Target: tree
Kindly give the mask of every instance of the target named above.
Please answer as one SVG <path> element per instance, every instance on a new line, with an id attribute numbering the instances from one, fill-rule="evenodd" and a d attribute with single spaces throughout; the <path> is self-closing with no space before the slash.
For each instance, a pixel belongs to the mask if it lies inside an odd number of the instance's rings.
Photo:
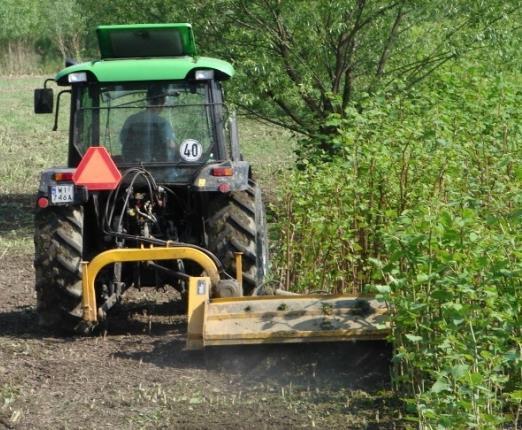
<path id="1" fill-rule="evenodd" d="M 351 104 L 361 107 L 368 96 L 406 91 L 427 77 L 435 70 L 445 64 L 484 46 L 517 24 L 513 14 L 519 14 L 521 5 L 519 0 L 508 2 L 485 2 L 447 1 L 417 2 L 410 0 L 382 1 L 352 0 L 317 0 L 310 2 L 275 0 L 261 0 L 254 2 L 243 0 L 221 0 L 212 2 L 204 2 L 192 7 L 191 16 L 204 16 L 198 23 L 203 26 L 204 48 L 209 40 L 215 43 L 213 51 L 230 60 L 238 66 L 238 78 L 231 87 L 231 92 L 239 106 L 262 119 L 302 134 L 328 153 L 335 152 L 334 139 L 336 129 L 327 125 L 332 113 L 344 117 L 347 106 Z"/>
<path id="2" fill-rule="evenodd" d="M 1 66 L 3 73 L 8 72 L 28 73 L 28 59 L 34 54 L 31 49 L 32 45 L 38 37 L 38 29 L 41 25 L 42 7 L 40 3 L 36 0 L 29 0 L 22 2 L 14 0 L 3 0 L 0 15 L 0 46 Z"/>
<path id="3" fill-rule="evenodd" d="M 63 60 L 70 58 L 77 60 L 81 59 L 85 41 L 84 39 L 86 31 L 85 15 L 82 12 L 80 4 L 75 0 L 60 0 L 55 6 L 47 9 L 46 14 L 51 39 L 61 55 Z"/>

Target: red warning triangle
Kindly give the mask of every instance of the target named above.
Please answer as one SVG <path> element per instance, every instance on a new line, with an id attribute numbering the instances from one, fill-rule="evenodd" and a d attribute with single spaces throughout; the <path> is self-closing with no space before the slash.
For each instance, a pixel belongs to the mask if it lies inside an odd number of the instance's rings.
<path id="1" fill-rule="evenodd" d="M 111 190 L 116 188 L 121 179 L 121 174 L 111 157 L 109 153 L 105 147 L 89 147 L 75 171 L 73 177 L 73 182 L 77 185 L 83 185 L 89 190 Z"/>

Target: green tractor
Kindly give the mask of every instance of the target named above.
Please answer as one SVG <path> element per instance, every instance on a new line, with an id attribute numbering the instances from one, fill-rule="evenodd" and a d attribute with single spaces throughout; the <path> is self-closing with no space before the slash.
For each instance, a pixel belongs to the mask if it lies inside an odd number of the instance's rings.
<path id="1" fill-rule="evenodd" d="M 386 303 L 371 297 L 336 295 L 299 295 L 264 287 L 268 266 L 266 219 L 260 190 L 253 180 L 252 167 L 241 157 L 234 114 L 228 115 L 223 100 L 221 82 L 233 76 L 233 66 L 223 61 L 197 56 L 191 26 L 187 24 L 160 24 L 152 25 L 101 26 L 97 29 L 101 60 L 71 65 L 59 72 L 54 80 L 58 86 L 67 86 L 58 94 L 55 121 L 56 129 L 61 95 L 71 94 L 68 166 L 48 169 L 41 174 L 35 218 L 35 260 L 37 303 L 40 325 L 88 334 L 106 320 L 109 310 L 119 303 L 127 290 L 134 287 L 173 287 L 186 299 L 187 349 L 199 349 L 207 346 L 384 339 L 389 333 Z M 44 88 L 35 90 L 35 113 L 52 113 L 55 97 L 45 81 Z"/>
<path id="2" fill-rule="evenodd" d="M 57 74 L 54 80 L 57 85 L 66 88 L 58 94 L 55 111 L 53 91 L 44 84 L 44 88 L 35 90 L 35 113 L 55 113 L 56 129 L 61 95 L 70 94 L 68 166 L 43 170 L 38 191 L 35 219 L 35 260 L 37 307 L 40 325 L 70 330 L 76 328 L 82 317 L 82 262 L 91 260 L 104 251 L 116 249 L 183 246 L 198 250 L 210 257 L 219 270 L 220 282 L 213 286 L 209 297 L 255 295 L 264 284 L 268 266 L 267 229 L 261 191 L 254 181 L 251 165 L 242 158 L 239 147 L 235 116 L 228 113 L 223 100 L 222 82 L 234 75 L 233 67 L 225 61 L 197 56 L 191 24 L 136 25 L 101 26 L 96 29 L 102 59 L 68 66 Z M 191 260 L 181 260 L 117 262 L 104 268 L 95 279 L 97 319 L 104 319 L 109 309 L 119 302 L 124 292 L 131 287 L 170 285 L 185 295 L 189 277 L 201 275 L 202 268 Z"/>

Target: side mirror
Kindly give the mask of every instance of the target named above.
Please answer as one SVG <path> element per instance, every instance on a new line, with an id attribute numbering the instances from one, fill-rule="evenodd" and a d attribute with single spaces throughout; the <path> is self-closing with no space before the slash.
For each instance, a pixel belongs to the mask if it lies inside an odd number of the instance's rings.
<path id="1" fill-rule="evenodd" d="M 45 88 L 41 89 L 34 89 L 34 111 L 36 114 L 53 113 L 53 103 L 54 101 L 53 90 L 49 88 Z"/>

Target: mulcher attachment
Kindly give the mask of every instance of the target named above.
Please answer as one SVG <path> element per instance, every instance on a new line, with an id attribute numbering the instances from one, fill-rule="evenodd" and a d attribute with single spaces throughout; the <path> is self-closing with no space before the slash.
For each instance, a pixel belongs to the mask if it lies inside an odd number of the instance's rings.
<path id="1" fill-rule="evenodd" d="M 179 246 L 163 248 L 121 249 L 106 251 L 93 259 L 89 264 L 83 263 L 83 319 L 85 324 L 96 324 L 97 318 L 94 282 L 97 274 L 105 265 L 117 262 L 175 259 L 187 259 L 197 262 L 203 269 L 206 276 L 189 278 L 187 320 L 188 324 L 187 349 L 199 349 L 208 346 L 274 343 L 288 343 L 363 340 L 385 339 L 389 333 L 389 324 L 386 317 L 387 307 L 385 303 L 370 297 L 311 295 L 210 298 L 220 282 L 218 270 L 213 260 L 205 253 L 195 248 Z"/>
<path id="2" fill-rule="evenodd" d="M 211 299 L 204 295 L 202 288 L 193 288 L 189 293 L 188 334 L 187 349 L 198 349 L 206 346 L 274 343 L 291 343 L 383 339 L 390 333 L 385 314 L 387 309 L 385 303 L 369 298 L 342 296 L 305 295 L 301 296 L 269 296 Z"/>

